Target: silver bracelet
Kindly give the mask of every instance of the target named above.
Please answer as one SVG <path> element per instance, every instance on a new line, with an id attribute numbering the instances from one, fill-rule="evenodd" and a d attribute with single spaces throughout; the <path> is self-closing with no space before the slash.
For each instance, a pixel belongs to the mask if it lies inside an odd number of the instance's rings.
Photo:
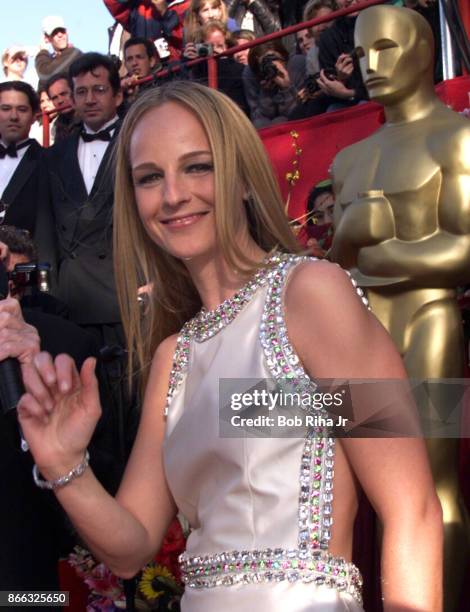
<path id="1" fill-rule="evenodd" d="M 89 464 L 89 453 L 86 449 L 84 458 L 82 462 L 73 468 L 65 475 L 53 480 L 47 481 L 40 478 L 38 468 L 35 463 L 33 467 L 33 478 L 35 483 L 39 488 L 44 489 L 53 490 L 64 486 L 84 473 Z"/>

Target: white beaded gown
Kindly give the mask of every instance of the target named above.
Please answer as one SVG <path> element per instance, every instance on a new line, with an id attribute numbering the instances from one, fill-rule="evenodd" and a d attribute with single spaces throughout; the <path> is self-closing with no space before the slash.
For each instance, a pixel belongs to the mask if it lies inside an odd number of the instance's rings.
<path id="1" fill-rule="evenodd" d="M 211 312 L 202 312 L 184 326 L 178 340 L 167 403 L 167 426 L 164 447 L 164 459 L 167 481 L 180 511 L 188 520 L 192 529 L 180 562 L 186 587 L 182 602 L 182 612 L 362 612 L 360 573 L 354 565 L 329 555 L 328 548 L 332 526 L 331 507 L 333 492 L 334 439 L 307 436 L 303 438 L 225 438 L 219 436 L 219 379 L 278 379 L 288 377 L 308 379 L 287 337 L 282 302 L 282 293 L 289 271 L 305 258 L 289 255 L 277 255 L 270 259 L 275 267 L 260 272 L 235 296 Z"/>

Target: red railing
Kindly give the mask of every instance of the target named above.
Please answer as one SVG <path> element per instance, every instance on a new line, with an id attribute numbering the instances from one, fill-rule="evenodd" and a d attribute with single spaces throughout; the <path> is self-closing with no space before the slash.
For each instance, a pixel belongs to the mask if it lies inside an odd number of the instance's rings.
<path id="1" fill-rule="evenodd" d="M 376 5 L 383 4 L 385 0 L 365 0 L 365 1 L 346 8 L 340 9 L 322 17 L 318 17 L 314 19 L 287 27 L 277 32 L 265 35 L 247 43 L 233 47 L 221 53 L 203 58 L 194 59 L 161 71 L 156 74 L 138 80 L 128 87 L 133 87 L 154 81 L 185 69 L 202 62 L 207 62 L 208 66 L 208 86 L 217 89 L 218 85 L 217 59 L 223 57 L 231 56 L 240 51 L 252 48 L 269 41 L 279 39 L 315 25 L 329 22 L 339 17 L 363 10 L 371 6 Z M 59 114 L 57 110 L 42 113 L 43 123 L 43 147 L 49 146 L 50 139 L 49 135 L 50 115 Z M 61 112 L 67 112 L 71 107 L 61 109 Z"/>

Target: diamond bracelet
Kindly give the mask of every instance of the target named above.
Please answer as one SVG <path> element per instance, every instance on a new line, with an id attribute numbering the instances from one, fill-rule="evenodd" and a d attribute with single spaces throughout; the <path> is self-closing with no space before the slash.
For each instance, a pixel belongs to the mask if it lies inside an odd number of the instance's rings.
<path id="1" fill-rule="evenodd" d="M 33 478 L 36 485 L 37 486 L 42 489 L 53 490 L 64 486 L 84 473 L 89 464 L 89 452 L 85 451 L 84 460 L 73 468 L 65 475 L 53 480 L 47 481 L 40 478 L 38 468 L 35 463 L 33 467 Z"/>

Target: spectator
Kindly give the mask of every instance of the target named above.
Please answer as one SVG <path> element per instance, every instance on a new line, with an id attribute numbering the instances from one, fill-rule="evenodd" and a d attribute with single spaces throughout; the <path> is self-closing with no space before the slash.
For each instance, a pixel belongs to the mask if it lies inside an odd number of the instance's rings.
<path id="1" fill-rule="evenodd" d="M 335 201 L 331 179 L 326 179 L 317 183 L 311 191 L 307 200 L 307 220 L 306 229 L 308 238 L 307 242 L 307 246 L 310 250 L 311 254 L 317 257 L 325 257 L 332 243 L 333 235 L 333 213 Z"/>
<path id="2" fill-rule="evenodd" d="M 155 46 L 147 39 L 140 37 L 132 37 L 124 45 L 124 62 L 127 72 L 128 77 L 134 77 L 137 79 L 142 79 L 151 75 L 158 63 L 158 58 Z"/>
<path id="3" fill-rule="evenodd" d="M 313 47 L 314 47 L 315 43 L 313 35 L 310 29 L 306 28 L 298 31 L 296 33 L 297 49 L 299 54 L 307 55 L 308 51 Z"/>
<path id="4" fill-rule="evenodd" d="M 217 58 L 218 76 L 218 89 L 235 101 L 248 115 L 249 109 L 246 100 L 243 86 L 242 75 L 244 69 L 243 65 L 235 61 L 233 57 L 225 57 Z M 230 46 L 234 46 L 234 40 L 223 23 L 216 21 L 210 21 L 201 28 L 198 36 L 200 42 L 211 46 L 213 52 L 217 54 L 226 51 Z M 207 84 L 207 62 L 201 62 L 192 67 L 193 78 L 204 84 Z"/>
<path id="5" fill-rule="evenodd" d="M 274 40 L 250 49 L 248 58 L 249 66 L 244 72 L 243 77 L 245 93 L 250 109 L 250 115 L 255 127 L 260 128 L 285 121 L 297 103 L 297 92 L 303 85 L 305 78 L 305 60 L 303 56 L 296 55 L 290 58 L 286 49 L 279 40 Z"/>
<path id="6" fill-rule="evenodd" d="M 250 42 L 256 39 L 254 32 L 247 30 L 242 29 L 234 33 L 233 37 L 235 42 L 237 46 Z M 245 49 L 234 54 L 234 60 L 246 66 L 248 65 L 248 59 L 249 49 Z"/>
<path id="7" fill-rule="evenodd" d="M 53 76 L 47 83 L 46 87 L 49 97 L 53 104 L 54 108 L 58 111 L 58 115 L 51 126 L 51 130 L 55 143 L 63 140 L 72 134 L 80 130 L 80 120 L 76 115 L 73 103 L 72 94 L 67 75 L 62 72 Z"/>
<path id="8" fill-rule="evenodd" d="M 11 224 L 31 232 L 35 232 L 37 207 L 40 193 L 42 148 L 35 140 L 29 138 L 29 133 L 39 107 L 38 96 L 29 84 L 19 81 L 8 81 L 0 84 L 0 192 L 1 196 L 0 207 L 0 222 Z"/>
<path id="9" fill-rule="evenodd" d="M 43 114 L 43 112 L 53 111 L 55 108 L 52 102 L 49 97 L 46 87 L 43 86 L 38 89 L 39 101 L 40 110 Z"/>
<path id="10" fill-rule="evenodd" d="M 309 194 L 307 202 L 308 222 L 310 226 L 315 225 L 319 226 L 328 225 L 333 223 L 333 213 L 335 201 L 331 179 L 326 179 L 317 183 Z"/>
<path id="11" fill-rule="evenodd" d="M 54 110 L 54 106 L 48 95 L 47 91 L 43 85 L 38 88 L 39 106 L 40 114 L 36 115 L 36 121 L 34 122 L 30 131 L 30 137 L 34 138 L 43 147 L 43 112 L 52 111 Z M 54 144 L 54 137 L 51 130 L 49 130 L 49 144 Z M 49 113 L 49 120 L 52 122 L 56 117 L 58 113 Z"/>
<path id="12" fill-rule="evenodd" d="M 306 69 L 307 75 L 312 75 L 320 72 L 319 54 L 319 50 L 318 46 L 320 37 L 322 32 L 332 25 L 332 21 L 310 26 L 309 31 L 313 40 L 306 52 Z M 305 7 L 303 17 L 303 21 L 309 21 L 316 18 L 324 17 L 333 12 L 334 6 L 331 0 L 310 0 Z"/>
<path id="13" fill-rule="evenodd" d="M 174 0 L 168 2 L 164 0 L 103 0 L 106 6 L 117 22 L 134 37 L 141 37 L 151 40 L 158 48 L 162 48 L 163 40 L 168 42 L 171 60 L 179 60 L 183 44 L 183 21 L 184 15 L 190 4 L 190 0 Z"/>
<path id="14" fill-rule="evenodd" d="M 197 57 L 197 53 L 194 46 L 200 30 L 200 27 L 212 20 L 222 22 L 231 33 L 240 29 L 234 19 L 229 18 L 227 8 L 223 0 L 192 0 L 184 18 L 184 38 L 185 42 L 184 57 L 188 59 L 193 59 Z"/>
<path id="15" fill-rule="evenodd" d="M 263 0 L 226 0 L 229 16 L 235 20 L 241 29 L 254 31 L 256 38 L 282 29 L 279 18 L 276 13 L 272 13 L 267 3 Z"/>
<path id="16" fill-rule="evenodd" d="M 58 272 L 58 297 L 69 306 L 71 319 L 95 334 L 102 346 L 108 344 L 122 345 L 123 341 L 120 323 L 120 317 L 115 291 L 112 257 L 112 213 L 114 197 L 113 177 L 108 164 L 114 148 L 114 143 L 119 126 L 117 110 L 122 101 L 119 76 L 115 64 L 107 57 L 97 53 L 85 53 L 73 62 L 69 70 L 69 79 L 76 110 L 83 123 L 81 134 L 76 133 L 48 150 L 47 160 L 50 178 L 51 202 L 52 209 L 43 223 L 44 227 L 51 217 L 56 253 L 50 251 L 49 244 L 44 240 L 38 245 L 42 259 L 54 258 L 55 268 Z M 41 254 L 48 250 L 46 258 Z"/>
<path id="17" fill-rule="evenodd" d="M 2 81 L 9 81 L 14 80 L 25 81 L 24 75 L 28 65 L 28 58 L 27 51 L 24 47 L 18 46 L 12 46 L 12 47 L 5 49 L 2 56 L 2 60 L 3 70 L 5 77 Z"/>
<path id="18" fill-rule="evenodd" d="M 358 13 L 358 11 L 336 19 L 331 27 L 326 29 L 321 35 L 319 41 L 319 60 L 321 69 L 325 70 L 320 79 L 322 91 L 327 95 L 335 99 L 329 106 L 329 110 L 353 105 L 362 100 L 368 100 L 367 92 L 364 86 L 358 63 L 353 54 L 354 46 L 354 29 Z M 336 0 L 338 8 L 358 4 L 361 0 Z M 328 78 L 328 73 L 336 74 L 336 78 Z"/>
<path id="19" fill-rule="evenodd" d="M 32 478 L 33 461 L 30 454 L 20 450 L 20 437 L 15 409 L 7 412 L 0 399 L 0 432 L 0 478 L 2 499 L 9 501 L 0 505 L 0 590 L 18 590 L 59 590 L 58 561 L 71 550 L 75 542 L 64 514 L 50 492 L 42 491 L 36 487 Z M 0 361 L 10 357 L 18 359 L 23 367 L 27 367 L 40 350 L 51 350 L 54 355 L 70 351 L 79 366 L 88 356 L 98 356 L 94 339 L 70 322 L 35 310 L 26 309 L 22 312 L 18 300 L 11 298 L 0 300 L 0 331 L 2 339 L 0 346 Z M 90 449 L 91 460 L 99 471 L 101 480 L 111 493 L 115 492 L 123 469 L 125 458 L 119 454 L 120 445 L 114 413 L 111 409 L 112 404 L 103 392 L 105 412 L 100 420 L 100 427 Z M 1 259 L 9 257 L 5 245 L 0 244 Z M 48 606 L 41 609 L 52 612 L 58 608 Z M 6 267 L 11 270 L 13 263 L 11 255 Z M 16 242 L 16 246 L 23 252 L 23 247 Z"/>
<path id="20" fill-rule="evenodd" d="M 48 16 L 43 19 L 42 24 L 45 45 L 51 44 L 53 52 L 49 53 L 47 49 L 43 48 L 37 55 L 35 61 L 36 70 L 38 74 L 40 85 L 42 85 L 55 74 L 66 72 L 71 63 L 81 54 L 81 51 L 73 47 L 69 42 L 67 29 L 61 16 Z"/>

